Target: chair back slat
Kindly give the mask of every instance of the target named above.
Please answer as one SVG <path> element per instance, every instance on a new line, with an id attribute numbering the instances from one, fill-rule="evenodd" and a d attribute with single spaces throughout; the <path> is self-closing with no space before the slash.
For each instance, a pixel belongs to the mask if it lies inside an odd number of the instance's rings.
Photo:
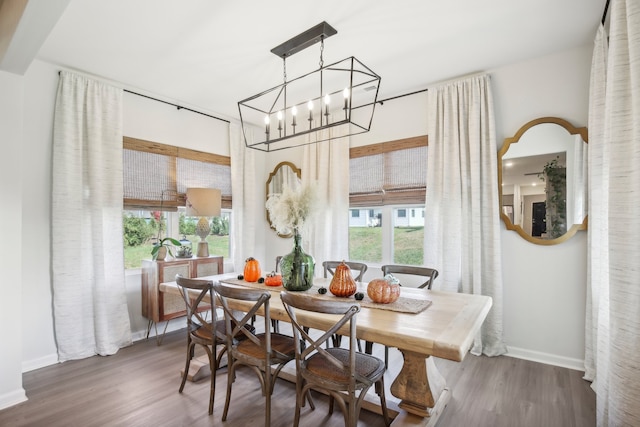
<path id="1" fill-rule="evenodd" d="M 287 357 L 271 347 L 271 335 L 269 326 L 271 322 L 269 301 L 271 296 L 269 292 L 260 290 L 234 286 L 220 283 L 215 283 L 213 287 L 220 300 L 220 304 L 224 312 L 227 331 L 233 331 L 227 334 L 228 337 L 235 337 L 227 344 L 232 346 L 239 336 L 243 336 L 250 340 L 256 345 L 263 348 L 268 355 L 276 355 L 282 358 Z M 254 315 L 259 314 L 265 319 L 265 338 L 264 342 L 257 337 L 254 329 L 250 327 L 250 323 Z M 240 312 L 231 308 L 229 300 L 251 301 L 255 303 L 250 309 L 245 312 Z"/>
<path id="2" fill-rule="evenodd" d="M 419 266 L 397 265 L 384 265 L 381 267 L 383 275 L 392 274 L 402 274 L 418 276 L 422 276 L 428 278 L 425 282 L 418 286 L 418 288 L 422 288 L 431 289 L 434 281 L 438 276 L 438 270 L 432 268 Z"/>
<path id="3" fill-rule="evenodd" d="M 330 363 L 339 369 L 349 370 L 353 380 L 367 380 L 362 378 L 355 372 L 356 328 L 356 316 L 360 309 L 359 304 L 350 302 L 312 300 L 309 296 L 287 292 L 281 292 L 281 297 L 285 309 L 291 320 L 296 341 L 296 351 L 297 363 L 301 363 L 311 355 L 316 352 L 320 354 Z M 317 338 L 310 336 L 305 330 L 305 326 L 297 319 L 296 310 L 306 311 L 329 314 L 339 314 L 343 316 L 338 319 L 334 325 Z M 346 325 L 348 323 L 350 343 L 349 347 L 350 353 L 349 364 L 345 364 L 336 358 L 323 348 L 329 339 Z M 303 349 L 301 342 L 305 344 Z"/>
<path id="4" fill-rule="evenodd" d="M 355 281 L 359 282 L 363 281 L 365 272 L 367 271 L 368 267 L 366 264 L 358 262 L 346 261 L 345 260 L 345 264 L 352 270 L 352 274 L 357 273 L 354 277 Z M 335 273 L 335 268 L 343 262 L 341 261 L 324 261 L 322 265 L 324 269 L 324 278 L 327 278 L 329 273 L 332 277 Z"/>
<path id="5" fill-rule="evenodd" d="M 210 280 L 186 278 L 178 274 L 175 278 L 176 283 L 184 300 L 187 313 L 187 321 L 188 329 L 191 330 L 197 327 L 206 329 L 213 333 L 212 324 L 215 324 L 216 317 L 215 302 L 213 298 L 213 282 Z M 212 322 L 208 322 L 199 306 L 207 295 L 211 302 Z"/>

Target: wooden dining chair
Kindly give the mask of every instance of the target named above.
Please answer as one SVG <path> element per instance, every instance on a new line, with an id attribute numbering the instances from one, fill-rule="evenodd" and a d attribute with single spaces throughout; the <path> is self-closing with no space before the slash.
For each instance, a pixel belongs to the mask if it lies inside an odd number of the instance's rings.
<path id="1" fill-rule="evenodd" d="M 216 318 L 215 302 L 213 298 L 213 282 L 209 280 L 185 278 L 178 274 L 175 279 L 186 306 L 187 318 L 187 350 L 186 361 L 179 392 L 182 393 L 187 379 L 191 360 L 194 356 L 195 346 L 200 344 L 205 350 L 208 357 L 211 375 L 210 384 L 209 414 L 213 413 L 214 398 L 215 394 L 216 372 L 220 364 L 220 360 L 226 350 L 226 330 L 224 322 Z M 207 295 L 212 303 L 211 309 L 212 319 L 209 323 L 205 317 L 199 306 Z M 224 347 L 216 357 L 218 344 Z"/>
<path id="2" fill-rule="evenodd" d="M 380 398 L 381 409 L 386 427 L 390 425 L 385 396 L 384 378 L 385 366 L 383 361 L 373 356 L 356 351 L 356 321 L 360 306 L 355 302 L 320 300 L 311 298 L 307 295 L 281 291 L 281 297 L 285 309 L 291 320 L 295 341 L 296 367 L 296 407 L 293 426 L 299 426 L 301 409 L 309 395 L 311 389 L 324 391 L 330 398 L 330 413 L 333 412 L 334 401 L 337 401 L 344 415 L 345 426 L 356 427 L 362 403 L 370 387 L 375 385 L 375 389 Z M 334 325 L 316 339 L 307 333 L 306 328 L 297 316 L 304 312 L 322 313 L 341 316 Z M 341 327 L 348 325 L 349 348 L 328 347 L 324 350 L 323 346 Z"/>
<path id="3" fill-rule="evenodd" d="M 278 333 L 279 331 L 279 322 L 276 318 L 271 320 L 273 331 L 274 332 Z M 278 274 L 280 261 L 283 257 L 281 255 L 276 257 L 275 268 L 273 271 Z M 254 325 L 256 318 L 255 314 L 251 321 L 251 325 Z"/>
<path id="4" fill-rule="evenodd" d="M 364 275 L 369 267 L 365 264 L 359 262 L 345 261 L 345 263 L 350 269 L 353 273 L 354 271 L 358 274 L 354 278 L 355 282 L 360 282 L 364 280 Z M 324 271 L 322 276 L 327 279 L 329 274 L 332 276 L 335 274 L 335 268 L 343 262 L 341 261 L 325 261 L 322 263 Z M 341 337 L 338 333 L 332 337 L 332 342 L 335 348 L 341 346 Z M 358 351 L 362 351 L 361 343 L 358 339 Z"/>
<path id="5" fill-rule="evenodd" d="M 399 274 L 417 276 L 421 276 L 428 279 L 425 282 L 415 287 L 422 288 L 431 289 L 433 283 L 439 274 L 437 270 L 432 268 L 417 266 L 388 264 L 381 267 L 384 276 L 391 273 L 392 275 Z M 368 354 L 372 354 L 373 348 L 373 343 L 368 341 L 365 344 L 365 352 Z M 388 356 L 389 350 L 388 346 L 385 346 L 385 364 L 388 368 Z"/>
<path id="6" fill-rule="evenodd" d="M 397 265 L 384 265 L 381 267 L 383 275 L 392 274 L 392 275 L 399 274 L 403 274 L 415 276 L 420 276 L 428 278 L 424 283 L 420 284 L 417 288 L 422 288 L 431 289 L 433 283 L 438 276 L 439 272 L 435 269 L 426 267 L 419 266 Z"/>
<path id="7" fill-rule="evenodd" d="M 364 280 L 364 275 L 369 267 L 365 264 L 359 262 L 345 261 L 345 264 L 351 269 L 352 273 L 355 272 L 358 274 L 353 277 L 356 282 L 360 282 Z M 343 262 L 341 261 L 325 261 L 322 263 L 324 270 L 324 278 L 327 278 L 330 273 L 332 277 L 335 273 L 335 268 Z"/>
<path id="8" fill-rule="evenodd" d="M 226 398 L 222 421 L 226 421 L 230 402 L 233 383 L 236 377 L 235 373 L 238 368 L 244 365 L 248 367 L 258 375 L 265 401 L 265 426 L 270 426 L 271 410 L 271 397 L 276 379 L 281 369 L 289 362 L 295 358 L 295 346 L 293 337 L 273 332 L 269 329 L 270 321 L 270 292 L 216 283 L 213 287 L 220 300 L 220 304 L 224 312 L 228 354 L 228 377 Z M 264 327 L 265 332 L 258 334 L 244 327 L 261 308 L 263 309 Z M 239 312 L 231 308 L 231 300 L 249 301 L 255 304 L 246 312 Z M 238 340 L 237 336 L 243 334 L 245 340 Z"/>

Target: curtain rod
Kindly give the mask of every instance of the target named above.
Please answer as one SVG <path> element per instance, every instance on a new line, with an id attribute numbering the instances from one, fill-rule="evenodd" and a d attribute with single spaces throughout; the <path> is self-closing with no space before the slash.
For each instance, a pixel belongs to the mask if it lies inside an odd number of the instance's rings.
<path id="1" fill-rule="evenodd" d="M 177 107 L 178 110 L 183 109 L 195 113 L 219 120 L 230 124 L 230 121 L 225 119 L 220 118 L 209 114 L 194 110 L 190 108 L 181 106 L 170 102 L 159 99 L 146 95 L 134 92 L 123 88 L 123 91 L 128 93 L 149 99 L 166 104 Z M 58 71 L 58 75 L 60 75 L 62 71 Z"/>
<path id="2" fill-rule="evenodd" d="M 122 91 L 132 94 L 149 99 L 177 107 L 178 110 L 183 109 L 195 113 L 199 114 L 215 119 L 228 123 L 231 121 L 224 119 L 220 118 L 206 113 L 194 110 L 190 108 L 181 106 L 173 103 L 152 97 L 125 89 Z"/>
<path id="3" fill-rule="evenodd" d="M 374 102 L 358 106 L 353 108 L 354 109 L 361 108 L 375 104 L 378 104 L 383 105 L 385 101 L 388 101 L 408 96 L 428 91 L 428 88 L 424 89 L 423 89 L 408 93 L 395 96 L 380 100 L 377 100 L 374 104 Z"/>
<path id="4" fill-rule="evenodd" d="M 605 22 L 607 14 L 610 1 L 611 0 L 607 0 L 605 6 L 602 18 L 602 25 L 605 25 Z"/>

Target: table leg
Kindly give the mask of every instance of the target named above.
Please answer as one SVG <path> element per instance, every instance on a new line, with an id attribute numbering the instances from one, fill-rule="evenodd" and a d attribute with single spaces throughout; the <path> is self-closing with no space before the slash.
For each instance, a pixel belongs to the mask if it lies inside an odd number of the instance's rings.
<path id="1" fill-rule="evenodd" d="M 398 406 L 411 414 L 426 418 L 430 416 L 429 425 L 434 425 L 450 397 L 450 393 L 446 386 L 444 377 L 439 372 L 432 357 L 426 357 L 422 354 L 412 352 L 401 349 L 404 360 L 403 367 L 391 386 L 391 393 L 401 401 Z"/>
<path id="2" fill-rule="evenodd" d="M 194 357 L 191 361 L 187 378 L 190 381 L 196 382 L 209 377 L 211 373 L 209 366 L 209 361 L 208 356 L 205 354 L 198 357 Z M 221 357 L 219 368 L 227 366 L 227 355 L 226 353 Z M 217 348 L 217 355 L 221 352 L 223 348 L 220 344 Z M 180 369 L 180 375 L 182 376 L 185 369 Z"/>

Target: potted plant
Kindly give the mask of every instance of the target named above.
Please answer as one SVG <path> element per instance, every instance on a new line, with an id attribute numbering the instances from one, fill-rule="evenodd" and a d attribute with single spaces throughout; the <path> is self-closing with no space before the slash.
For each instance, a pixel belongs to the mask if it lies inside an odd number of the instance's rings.
<path id="1" fill-rule="evenodd" d="M 175 239 L 170 237 L 166 237 L 158 241 L 153 247 L 151 254 L 153 260 L 164 260 L 168 251 L 170 256 L 174 257 L 171 248 L 174 246 L 182 246 L 181 242 Z"/>

